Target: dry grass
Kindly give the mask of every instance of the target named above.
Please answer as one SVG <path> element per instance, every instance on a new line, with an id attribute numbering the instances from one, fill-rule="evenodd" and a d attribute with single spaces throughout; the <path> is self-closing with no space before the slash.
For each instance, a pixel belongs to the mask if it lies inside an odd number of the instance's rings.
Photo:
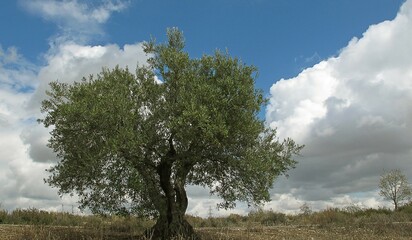
<path id="1" fill-rule="evenodd" d="M 205 240 L 214 239 L 218 240 L 275 239 L 400 239 L 412 239 L 412 207 L 407 207 L 395 212 L 385 209 L 359 209 L 355 208 L 335 209 L 330 208 L 319 212 L 291 216 L 270 211 L 255 211 L 246 216 L 242 216 L 234 214 L 227 217 L 203 218 L 191 216 L 187 216 L 187 220 L 193 225 L 200 236 Z M 19 209 L 12 212 L 0 211 L 0 240 L 80 240 L 143 239 L 139 237 L 146 229 L 153 225 L 153 220 L 141 219 L 133 217 L 105 216 L 79 216 L 66 213 L 50 213 L 33 209 L 23 210 Z"/>
<path id="2" fill-rule="evenodd" d="M 328 240 L 331 239 L 363 239 L 367 240 L 380 239 L 411 239 L 412 235 L 409 231 L 407 234 L 403 228 L 411 228 L 412 226 L 399 226 L 399 228 L 395 228 L 391 225 L 383 226 L 374 226 L 358 228 L 352 227 L 345 227 L 331 226 L 329 227 L 294 225 L 288 226 L 281 226 L 263 227 L 251 229 L 239 228 L 228 228 L 220 229 L 216 228 L 202 229 L 197 229 L 204 237 L 204 239 L 245 240 L 252 240 L 280 239 L 284 240 L 291 239 L 306 239 Z"/>
<path id="3" fill-rule="evenodd" d="M 278 239 L 286 240 L 289 239 L 349 239 L 411 239 L 412 236 L 410 230 L 406 233 L 404 229 L 410 229 L 412 226 L 403 224 L 393 224 L 382 226 L 372 225 L 368 227 L 357 228 L 349 227 L 340 227 L 301 226 L 296 225 L 286 226 L 279 226 L 247 228 L 238 228 L 234 227 L 226 228 L 200 228 L 196 229 L 200 236 L 205 240 L 255 240 Z M 139 239 L 139 233 L 134 234 L 126 233 L 118 233 L 106 231 L 99 231 L 77 227 L 30 226 L 14 225 L 0 225 L 0 240 L 7 240 L 81 240 L 114 240 Z"/>

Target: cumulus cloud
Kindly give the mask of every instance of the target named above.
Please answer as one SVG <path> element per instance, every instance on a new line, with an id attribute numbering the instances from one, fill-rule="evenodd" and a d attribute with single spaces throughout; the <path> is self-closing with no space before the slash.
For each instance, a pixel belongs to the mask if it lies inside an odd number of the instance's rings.
<path id="1" fill-rule="evenodd" d="M 16 202 L 20 199 L 27 199 L 33 196 L 26 191 L 29 190 L 33 193 L 42 188 L 47 191 L 43 183 L 42 177 L 33 177 L 43 175 L 44 171 L 34 172 L 29 172 L 35 169 L 44 168 L 44 166 L 39 166 L 35 167 L 30 161 L 27 152 L 27 146 L 21 141 L 20 136 L 23 128 L 32 122 L 32 115 L 24 107 L 29 102 L 34 89 L 37 85 L 36 78 L 36 74 L 37 68 L 25 60 L 18 52 L 17 48 L 11 47 L 4 50 L 0 46 L 0 146 L 0 183 L 0 201 L 3 207 L 16 207 Z"/>
<path id="2" fill-rule="evenodd" d="M 0 85 L 1 89 L 7 89 L 11 91 L 17 92 L 21 91 L 25 92 L 33 90 L 35 88 L 36 84 L 33 77 L 38 68 L 26 61 L 18 52 L 18 50 L 16 47 L 12 46 L 5 49 L 0 45 Z"/>
<path id="3" fill-rule="evenodd" d="M 320 200 L 329 201 L 349 194 L 351 196 L 358 192 L 371 192 L 368 200 L 361 200 L 374 205 L 382 199 L 371 193 L 377 190 L 379 177 L 384 169 L 401 168 L 411 179 L 412 171 L 409 167 L 412 156 L 412 73 L 412 0 L 403 4 L 395 19 L 370 26 L 360 39 L 354 38 L 337 55 L 302 71 L 298 76 L 290 79 L 281 79 L 272 86 L 270 101 L 266 114 L 266 120 L 271 127 L 277 128 L 280 138 L 290 137 L 306 146 L 297 168 L 290 172 L 290 178 L 280 180 L 276 194 L 286 193 L 294 188 L 293 196 L 310 201 Z"/>
<path id="4" fill-rule="evenodd" d="M 21 5 L 30 12 L 56 24 L 59 28 L 61 32 L 59 37 L 64 39 L 65 41 L 74 39 L 78 41 L 94 35 L 103 35 L 104 33 L 101 26 L 109 19 L 112 13 L 121 11 L 127 8 L 129 2 L 121 1 L 112 1 L 108 0 L 96 6 L 95 2 L 86 2 L 84 1 L 80 2 L 76 0 L 68 1 L 70 0 L 62 0 L 58 1 L 54 0 L 21 0 Z"/>
<path id="5" fill-rule="evenodd" d="M 37 85 L 35 80 L 36 72 L 36 68 L 34 67 L 18 54 L 16 48 L 12 47 L 5 50 L 0 45 L 0 127 L 0 131 L 5 133 L 22 124 L 29 118 L 29 115 L 21 106 L 26 104 L 29 100 L 29 96 Z"/>
<path id="6" fill-rule="evenodd" d="M 131 44 L 124 45 L 122 48 L 115 44 L 100 46 L 83 45 L 70 43 L 66 43 L 58 46 L 58 48 L 51 51 L 46 55 L 47 65 L 40 69 L 38 76 L 39 80 L 39 85 L 31 102 L 32 103 L 31 107 L 39 108 L 42 100 L 46 97 L 45 92 L 48 87 L 49 82 L 56 81 L 71 83 L 75 81 L 80 81 L 83 77 L 87 77 L 91 74 L 95 74 L 101 72 L 102 68 L 113 68 L 118 65 L 118 66 L 123 68 L 128 67 L 132 71 L 137 67 L 135 66 L 146 64 L 147 58 L 148 58 L 144 52 L 141 43 Z"/>
<path id="7" fill-rule="evenodd" d="M 94 46 L 66 43 L 47 53 L 45 66 L 35 69 L 22 58 L 14 48 L 4 50 L 0 49 L 0 112 L 0 172 L 0 180 L 3 184 L 0 188 L 0 201 L 4 207 L 11 209 L 18 207 L 34 207 L 48 209 L 58 209 L 62 203 L 69 205 L 74 204 L 75 199 L 67 198 L 59 199 L 56 190 L 44 184 L 43 179 L 47 177 L 45 170 L 56 160 L 55 155 L 46 145 L 49 138 L 49 130 L 36 123 L 36 119 L 41 117 L 40 110 L 41 101 L 46 98 L 45 92 L 48 87 L 48 83 L 56 80 L 69 83 L 80 81 L 82 77 L 101 72 L 102 68 L 113 68 L 118 65 L 123 68 L 129 67 L 132 72 L 138 64 L 146 64 L 147 56 L 144 52 L 141 43 L 132 44 L 121 47 L 116 45 Z"/>
<path id="8" fill-rule="evenodd" d="M 113 12 L 120 11 L 127 7 L 127 3 L 123 1 L 105 1 L 101 4 L 92 6 L 92 2 L 66 1 L 35 0 L 20 2 L 27 10 L 57 24 L 61 32 L 51 39 L 51 47 L 48 52 L 44 53 L 44 65 L 40 67 L 29 62 L 19 53 L 16 47 L 3 48 L 0 44 L 0 181 L 5 184 L 0 185 L 0 204 L 7 209 L 34 207 L 43 209 L 54 210 L 60 209 L 61 204 L 68 205 L 75 205 L 76 198 L 65 197 L 61 199 L 57 196 L 57 191 L 44 184 L 43 179 L 48 177 L 46 171 L 56 160 L 55 155 L 46 145 L 49 138 L 49 130 L 36 123 L 36 119 L 41 117 L 40 110 L 41 101 L 46 98 L 45 92 L 48 87 L 49 82 L 56 80 L 69 83 L 80 80 L 84 77 L 101 72 L 102 68 L 113 68 L 118 65 L 123 68 L 128 67 L 133 71 L 138 64 L 146 64 L 147 57 L 142 48 L 142 43 L 128 44 L 121 47 L 114 44 L 99 46 L 83 44 L 92 36 L 103 33 L 101 26 L 105 23 Z"/>
<path id="9" fill-rule="evenodd" d="M 313 200 L 303 199 L 296 196 L 293 190 L 290 192 L 281 194 L 277 193 L 272 195 L 272 200 L 264 205 L 263 210 L 277 211 L 292 215 L 302 213 L 301 207 L 305 204 L 312 210 L 315 211 L 323 210 L 329 208 L 339 208 L 343 209 L 351 207 L 366 208 L 373 208 L 390 207 L 390 203 L 380 201 L 378 193 L 376 191 L 352 194 L 353 195 L 343 194 L 326 199 L 318 200 Z"/>

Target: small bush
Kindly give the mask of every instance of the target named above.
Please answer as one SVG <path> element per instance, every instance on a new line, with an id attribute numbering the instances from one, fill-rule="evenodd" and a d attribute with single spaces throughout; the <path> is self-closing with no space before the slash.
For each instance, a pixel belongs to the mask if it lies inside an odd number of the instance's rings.
<path id="1" fill-rule="evenodd" d="M 401 212 L 408 214 L 411 214 L 412 216 L 412 202 L 410 202 L 398 208 L 398 211 Z"/>
<path id="2" fill-rule="evenodd" d="M 0 224 L 2 224 L 7 223 L 8 213 L 6 210 L 0 209 Z"/>
<path id="3" fill-rule="evenodd" d="M 350 216 L 343 211 L 337 208 L 328 208 L 324 210 L 319 212 L 314 213 L 312 217 L 313 223 L 319 225 L 324 226 L 333 224 L 337 225 L 336 224 L 340 225 L 345 224 L 351 221 Z"/>
<path id="4" fill-rule="evenodd" d="M 202 218 L 197 216 L 187 215 L 185 217 L 188 222 L 194 227 L 205 227 L 206 223 L 205 225 L 205 219 Z"/>
<path id="5" fill-rule="evenodd" d="M 231 224 L 229 225 L 233 225 L 238 226 L 242 224 L 242 223 L 247 221 L 247 217 L 246 216 L 242 216 L 238 214 L 231 214 L 227 217 L 227 221 Z"/>
<path id="6" fill-rule="evenodd" d="M 281 213 L 278 213 L 271 211 L 257 210 L 259 211 L 250 212 L 248 216 L 249 220 L 253 222 L 258 222 L 263 225 L 268 226 L 282 224 L 286 223 L 287 219 L 285 214 Z"/>
<path id="7" fill-rule="evenodd" d="M 51 213 L 44 211 L 32 208 L 28 208 L 30 209 L 17 209 L 12 212 L 9 217 L 9 223 L 18 224 L 22 224 L 41 225 L 51 225 L 53 222 L 53 218 L 51 214 Z"/>
<path id="8" fill-rule="evenodd" d="M 357 213 L 358 216 L 370 216 L 378 214 L 388 215 L 392 214 L 392 211 L 390 209 L 384 208 L 375 209 L 371 208 L 367 208 L 369 209 L 366 209 Z"/>

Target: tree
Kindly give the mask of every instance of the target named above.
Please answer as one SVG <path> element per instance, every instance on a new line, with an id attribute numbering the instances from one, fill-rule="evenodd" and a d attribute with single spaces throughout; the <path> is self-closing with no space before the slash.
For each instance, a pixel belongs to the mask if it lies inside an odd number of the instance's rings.
<path id="1" fill-rule="evenodd" d="M 380 195 L 386 199 L 392 201 L 394 205 L 395 211 L 398 210 L 399 205 L 402 201 L 411 199 L 412 194 L 412 190 L 405 175 L 398 169 L 395 169 L 385 173 L 381 176 L 380 181 Z"/>
<path id="2" fill-rule="evenodd" d="M 306 216 L 310 215 L 312 213 L 312 209 L 308 203 L 306 202 L 300 206 L 301 215 L 302 214 Z"/>
<path id="3" fill-rule="evenodd" d="M 218 52 L 211 56 L 206 55 L 198 59 L 190 59 L 184 48 L 183 34 L 175 28 L 167 30 L 168 43 L 158 44 L 153 40 L 144 45 L 146 53 L 150 54 L 149 66 L 137 66 L 135 75 L 118 67 L 112 70 L 103 69 L 102 73 L 72 84 L 52 82 L 47 98 L 42 104 L 42 111 L 46 116 L 39 120 L 47 127 L 53 126 L 49 145 L 57 154 L 59 162 L 48 170 L 51 174 L 46 182 L 59 189 L 59 194 L 79 194 L 82 209 L 88 207 L 95 213 L 130 213 L 157 217 L 157 221 L 151 230 L 154 239 L 169 239 L 176 236 L 191 237 L 195 236 L 192 228 L 184 217 L 188 204 L 185 186 L 189 184 L 210 187 L 211 193 L 220 196 L 223 200 L 219 207 L 230 208 L 235 206 L 236 201 L 245 201 L 249 204 L 259 204 L 270 199 L 268 190 L 272 187 L 275 178 L 295 166 L 296 162 L 292 157 L 303 148 L 290 139 L 279 141 L 276 136 L 276 131 L 267 128 L 257 115 L 261 106 L 266 103 L 261 91 L 254 89 L 255 68 L 241 63 L 238 59 Z"/>

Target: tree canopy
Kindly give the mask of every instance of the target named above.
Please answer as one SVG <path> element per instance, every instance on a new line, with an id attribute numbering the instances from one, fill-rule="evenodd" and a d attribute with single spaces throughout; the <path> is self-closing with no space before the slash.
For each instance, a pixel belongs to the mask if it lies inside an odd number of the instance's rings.
<path id="1" fill-rule="evenodd" d="M 134 213 L 158 216 L 158 221 L 154 230 L 162 233 L 162 240 L 177 234 L 185 234 L 180 230 L 174 233 L 175 225 L 182 226 L 182 219 L 188 204 L 185 186 L 189 184 L 208 187 L 212 193 L 223 198 L 220 207 L 230 208 L 235 206 L 236 201 L 244 201 L 250 204 L 259 204 L 270 199 L 269 190 L 273 185 L 275 178 L 295 166 L 296 162 L 293 157 L 302 148 L 290 139 L 278 141 L 275 130 L 267 128 L 257 114 L 266 102 L 261 91 L 255 89 L 256 68 L 245 64 L 225 53 L 216 51 L 214 55 L 206 55 L 192 60 L 184 50 L 184 40 L 182 32 L 174 28 L 167 31 L 167 43 L 158 44 L 153 40 L 144 45 L 146 53 L 150 55 L 148 65 L 138 66 L 135 73 L 117 67 L 111 70 L 105 69 L 99 74 L 71 84 L 55 81 L 50 84 L 51 90 L 47 92 L 49 97 L 42 104 L 42 110 L 45 115 L 40 121 L 47 127 L 52 127 L 49 145 L 57 154 L 59 162 L 49 169 L 50 177 L 46 180 L 50 185 L 58 188 L 60 194 L 78 194 L 81 206 L 90 208 L 94 213 Z"/>

